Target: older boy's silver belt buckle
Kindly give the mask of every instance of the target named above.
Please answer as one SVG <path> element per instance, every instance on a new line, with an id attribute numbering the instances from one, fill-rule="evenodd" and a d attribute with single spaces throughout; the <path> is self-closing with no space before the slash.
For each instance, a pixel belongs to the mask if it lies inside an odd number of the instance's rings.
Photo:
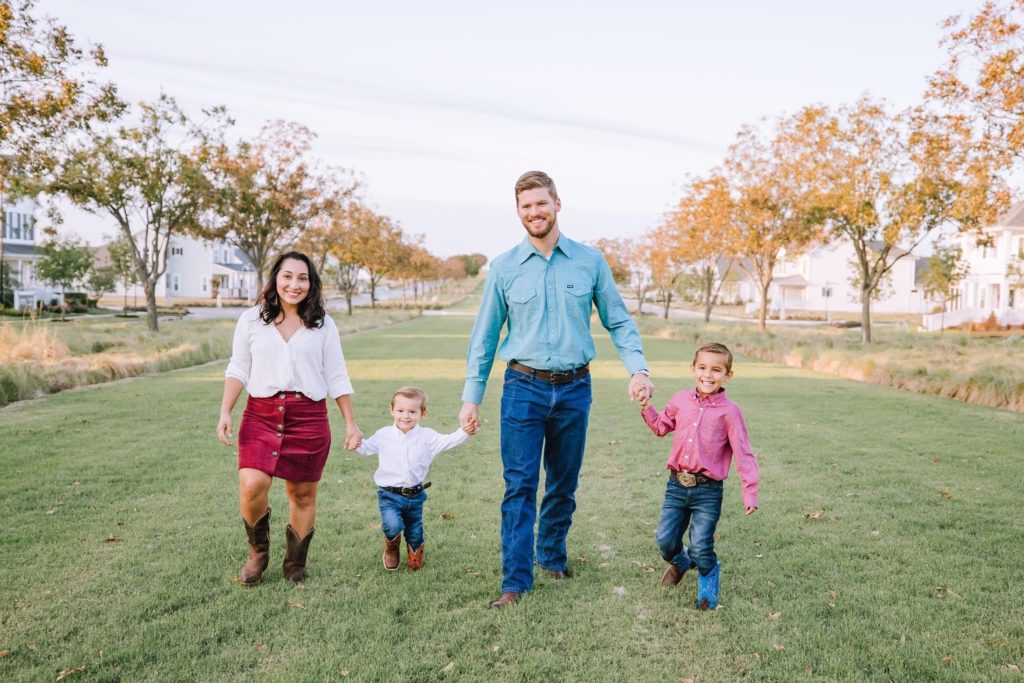
<path id="1" fill-rule="evenodd" d="M 673 475 L 683 487 L 693 487 L 697 485 L 697 477 L 692 473 L 681 471 L 673 472 Z"/>

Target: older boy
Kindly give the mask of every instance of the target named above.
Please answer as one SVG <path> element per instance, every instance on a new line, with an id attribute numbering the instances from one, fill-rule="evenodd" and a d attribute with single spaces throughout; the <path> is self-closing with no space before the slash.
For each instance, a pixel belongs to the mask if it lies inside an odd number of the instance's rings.
<path id="1" fill-rule="evenodd" d="M 653 433 L 660 437 L 672 431 L 674 435 L 667 466 L 670 472 L 655 540 L 663 557 L 669 564 L 662 578 L 662 584 L 677 585 L 689 568 L 698 568 L 697 607 L 702 610 L 714 609 L 718 603 L 720 566 L 714 548 L 714 534 L 720 517 L 723 493 L 723 481 L 728 475 L 731 460 L 734 455 L 741 480 L 745 514 L 752 514 L 758 507 L 759 470 L 740 408 L 726 397 L 723 384 L 732 377 L 732 352 L 719 342 L 702 345 L 696 352 L 690 368 L 697 385 L 694 390 L 680 391 L 671 397 L 664 411 L 660 413 L 642 399 L 642 417 Z M 690 547 L 683 546 L 683 537 L 689 527 Z"/>

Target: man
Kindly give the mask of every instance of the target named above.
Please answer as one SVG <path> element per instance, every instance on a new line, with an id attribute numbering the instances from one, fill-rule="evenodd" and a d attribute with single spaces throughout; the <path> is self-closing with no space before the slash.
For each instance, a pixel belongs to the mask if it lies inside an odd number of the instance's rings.
<path id="1" fill-rule="evenodd" d="M 521 175 L 515 186 L 518 215 L 528 234 L 524 241 L 492 262 L 468 350 L 467 375 L 459 421 L 470 434 L 479 428 L 478 407 L 483 397 L 502 329 L 507 322 L 508 332 L 498 354 L 507 363 L 502 394 L 500 435 L 505 491 L 502 503 L 502 595 L 490 607 L 502 608 L 514 603 L 533 586 L 533 560 L 553 579 L 569 578 L 566 538 L 575 508 L 575 493 L 583 457 L 591 396 L 589 363 L 596 354 L 590 331 L 591 310 L 594 305 L 631 377 L 628 390 L 632 400 L 649 399 L 653 392 L 639 334 L 615 286 L 609 266 L 599 251 L 561 236 L 557 219 L 561 206 L 554 183 L 546 173 L 533 171 Z M 540 463 L 543 459 L 546 478 L 534 548 L 534 527 Z"/>

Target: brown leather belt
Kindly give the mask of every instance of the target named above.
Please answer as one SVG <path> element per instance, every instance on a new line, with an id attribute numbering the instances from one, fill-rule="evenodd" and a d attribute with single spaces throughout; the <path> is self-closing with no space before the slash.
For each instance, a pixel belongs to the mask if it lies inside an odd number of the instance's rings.
<path id="1" fill-rule="evenodd" d="M 380 488 L 390 492 L 396 493 L 406 497 L 413 497 L 418 495 L 431 486 L 431 482 L 425 482 L 412 487 L 404 487 L 382 486 Z"/>
<path id="2" fill-rule="evenodd" d="M 707 483 L 717 481 L 702 474 L 697 474 L 681 471 L 670 470 L 671 476 L 677 480 L 681 486 L 688 488 Z"/>
<path id="3" fill-rule="evenodd" d="M 552 371 L 535 369 L 513 360 L 508 363 L 508 367 L 513 370 L 529 375 L 534 378 L 549 382 L 551 384 L 559 385 L 568 383 L 589 374 L 589 365 L 585 365 L 568 371 Z"/>

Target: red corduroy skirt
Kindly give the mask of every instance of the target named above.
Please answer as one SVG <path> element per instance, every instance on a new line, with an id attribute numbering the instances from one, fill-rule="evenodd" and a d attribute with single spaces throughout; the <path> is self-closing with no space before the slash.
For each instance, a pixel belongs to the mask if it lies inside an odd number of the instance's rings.
<path id="1" fill-rule="evenodd" d="M 320 480 L 330 450 L 331 436 L 325 400 L 314 401 L 297 392 L 283 392 L 267 398 L 248 397 L 238 433 L 239 455 L 239 468 L 253 468 L 284 480 L 306 482 Z"/>

